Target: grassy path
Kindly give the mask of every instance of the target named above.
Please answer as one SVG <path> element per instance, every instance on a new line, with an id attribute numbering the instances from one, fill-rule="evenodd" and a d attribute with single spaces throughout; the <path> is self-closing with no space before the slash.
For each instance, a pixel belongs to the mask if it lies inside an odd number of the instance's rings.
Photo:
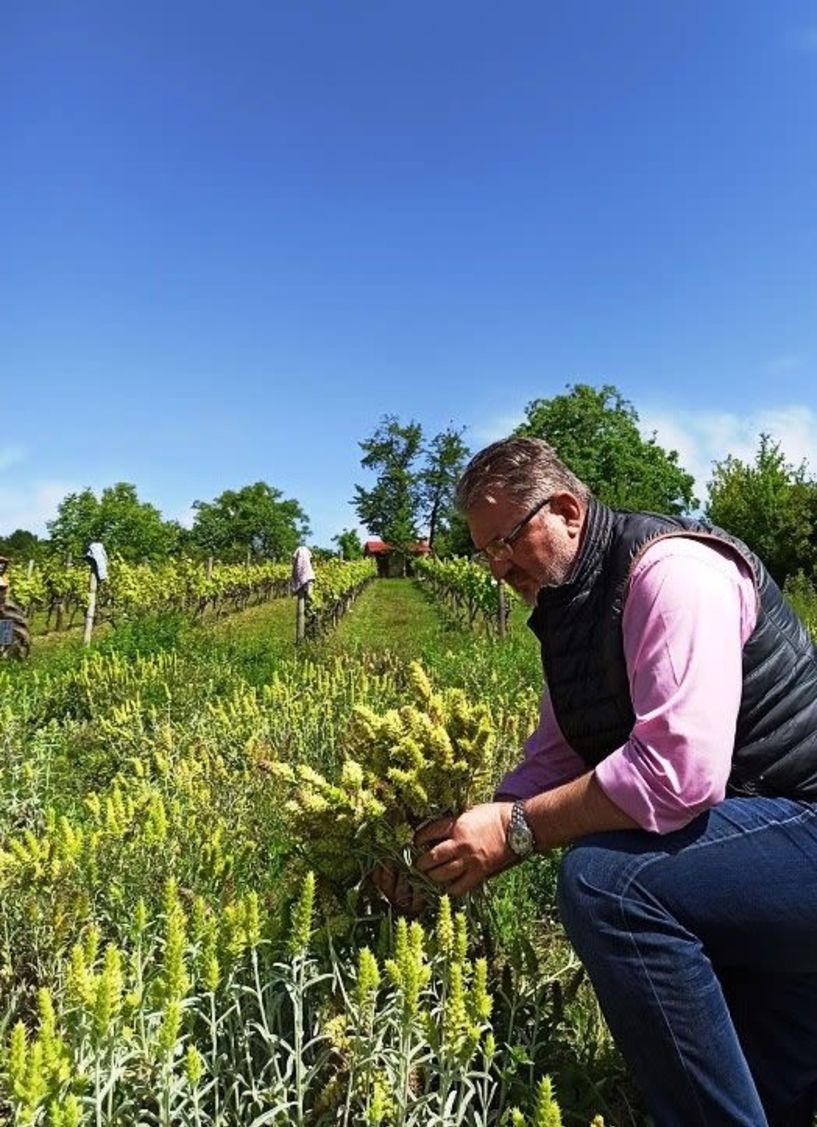
<path id="1" fill-rule="evenodd" d="M 462 632 L 445 624 L 436 608 L 411 579 L 374 580 L 363 592 L 333 632 L 315 644 L 315 649 L 333 652 L 346 651 L 397 649 L 404 655 L 414 656 L 429 644 L 443 641 L 450 646 L 463 638 Z M 230 616 L 209 627 L 210 633 L 222 642 L 262 646 L 282 657 L 293 652 L 295 631 L 295 600 L 283 598 Z"/>
<path id="2" fill-rule="evenodd" d="M 378 579 L 369 585 L 326 642 L 327 648 L 331 650 L 359 651 L 397 650 L 407 658 L 417 656 L 426 646 L 438 643 L 454 646 L 463 636 L 460 631 L 446 625 L 436 608 L 411 579 Z"/>
<path id="3" fill-rule="evenodd" d="M 209 623 L 204 623 L 202 628 L 215 637 L 225 641 L 267 642 L 274 649 L 283 653 L 290 652 L 294 648 L 296 607 L 294 598 L 282 597 L 229 615 Z"/>
<path id="4" fill-rule="evenodd" d="M 426 646 L 440 641 L 453 646 L 465 636 L 455 628 L 446 625 L 436 608 L 411 579 L 374 580 L 363 592 L 333 632 L 313 645 L 316 650 L 332 652 L 344 651 L 349 652 L 397 649 L 405 656 L 415 656 Z M 270 655 L 283 656 L 292 654 L 294 647 L 295 623 L 295 600 L 283 598 L 230 616 L 210 626 L 208 631 L 220 641 L 245 647 L 263 647 Z"/>

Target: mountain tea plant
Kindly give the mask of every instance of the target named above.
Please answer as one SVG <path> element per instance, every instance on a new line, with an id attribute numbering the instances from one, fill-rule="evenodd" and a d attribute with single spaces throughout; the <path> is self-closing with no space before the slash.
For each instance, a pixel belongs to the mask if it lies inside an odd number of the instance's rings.
<path id="1" fill-rule="evenodd" d="M 39 669 L 0 670 L 4 751 L 0 771 L 0 1119 L 18 1127 L 263 1127 L 381 1124 L 390 1127 L 567 1123 L 584 1127 L 596 1110 L 614 1110 L 622 1072 L 572 954 L 548 920 L 550 888 L 527 866 L 499 877 L 489 898 L 432 898 L 422 921 L 393 920 L 365 876 L 378 859 L 413 860 L 412 838 L 419 822 L 488 798 L 531 714 L 531 686 L 514 687 L 508 668 L 498 693 L 481 647 L 468 660 L 472 688 L 467 691 L 434 673 L 466 661 L 432 653 L 422 667 L 397 656 L 326 656 L 310 651 L 278 663 L 264 683 L 249 683 L 239 648 L 184 631 L 176 648 L 149 655 L 108 649 Z"/>
<path id="2" fill-rule="evenodd" d="M 463 691 L 453 687 L 435 692 L 422 665 L 413 661 L 408 668 L 412 702 L 380 714 L 363 704 L 354 707 L 347 734 L 341 739 L 341 768 L 332 781 L 307 764 L 275 763 L 271 770 L 288 788 L 287 812 L 291 817 L 291 832 L 307 864 L 323 877 L 343 881 L 370 871 L 377 861 L 392 860 L 411 863 L 414 830 L 424 821 L 448 813 L 456 814 L 489 797 L 496 774 L 497 730 L 487 704 L 469 701 Z"/>

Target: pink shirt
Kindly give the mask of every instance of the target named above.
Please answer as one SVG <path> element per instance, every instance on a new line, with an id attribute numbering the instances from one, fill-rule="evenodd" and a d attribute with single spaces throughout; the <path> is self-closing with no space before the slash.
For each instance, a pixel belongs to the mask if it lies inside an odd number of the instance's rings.
<path id="1" fill-rule="evenodd" d="M 757 598 L 750 567 L 729 549 L 682 536 L 661 539 L 644 551 L 632 574 L 623 612 L 622 631 L 635 723 L 627 742 L 607 756 L 595 769 L 596 779 L 608 798 L 646 830 L 664 833 L 680 828 L 696 815 L 723 800 L 730 770 L 742 684 L 742 647 L 754 628 L 757 616 Z M 564 739 L 545 690 L 538 727 L 526 742 L 524 761 L 504 777 L 496 791 L 504 796 L 526 798 L 570 781 L 588 769 Z"/>

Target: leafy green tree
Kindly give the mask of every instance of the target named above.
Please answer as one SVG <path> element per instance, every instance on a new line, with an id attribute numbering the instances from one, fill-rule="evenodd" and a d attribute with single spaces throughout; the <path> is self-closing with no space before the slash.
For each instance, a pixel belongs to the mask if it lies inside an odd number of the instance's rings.
<path id="1" fill-rule="evenodd" d="M 332 542 L 337 544 L 342 558 L 347 561 L 361 558 L 363 554 L 363 546 L 356 529 L 343 529 L 340 533 L 332 537 Z"/>
<path id="2" fill-rule="evenodd" d="M 693 495 L 694 478 L 679 466 L 677 452 L 663 450 L 655 435 L 645 440 L 638 431 L 638 413 L 613 385 L 597 388 L 584 384 L 568 385 L 568 392 L 549 399 L 536 399 L 527 405 L 525 422 L 514 433 L 545 439 L 576 475 L 581 478 L 602 501 L 616 508 L 641 509 L 670 514 L 686 512 L 697 503 Z"/>
<path id="3" fill-rule="evenodd" d="M 17 563 L 22 563 L 30 559 L 40 560 L 47 553 L 48 547 L 48 541 L 25 529 L 17 529 L 8 536 L 0 539 L 0 554 L 7 557 Z"/>
<path id="4" fill-rule="evenodd" d="M 87 488 L 78 492 L 69 493 L 59 504 L 55 519 L 47 523 L 52 543 L 61 554 L 69 554 L 77 558 L 82 556 L 90 542 L 99 538 L 98 531 L 100 516 L 100 502 L 92 489 Z"/>
<path id="5" fill-rule="evenodd" d="M 795 467 L 787 463 L 778 443 L 767 434 L 762 434 L 753 464 L 745 463 L 732 455 L 714 465 L 706 513 L 711 521 L 741 539 L 761 557 L 772 575 L 780 585 L 798 570 L 813 574 L 817 568 L 817 484 L 807 477 L 805 464 Z"/>
<path id="6" fill-rule="evenodd" d="M 464 467 L 469 451 L 462 438 L 463 430 L 451 426 L 432 439 L 425 449 L 425 464 L 419 474 L 420 502 L 424 517 L 427 521 L 429 547 L 433 552 L 438 546 L 438 534 L 447 530 L 450 526 L 455 513 L 454 498 L 455 487 Z"/>
<path id="7" fill-rule="evenodd" d="M 435 554 L 441 557 L 459 556 L 470 557 L 475 551 L 467 521 L 458 511 L 454 510 L 446 523 L 435 536 Z"/>
<path id="8" fill-rule="evenodd" d="M 359 444 L 364 454 L 361 463 L 363 467 L 377 473 L 375 484 L 368 490 L 356 484 L 354 503 L 359 518 L 368 530 L 398 550 L 404 550 L 417 541 L 420 500 L 420 489 L 416 467 L 422 448 L 422 427 L 413 421 L 403 426 L 395 415 L 384 415 L 372 437 Z"/>
<path id="9" fill-rule="evenodd" d="M 134 484 L 121 482 L 102 490 L 99 499 L 90 488 L 67 495 L 59 505 L 56 518 L 48 523 L 52 544 L 62 554 L 70 553 L 76 560 L 83 555 L 91 541 L 100 540 L 109 552 L 118 554 L 130 562 L 163 558 L 175 549 L 178 536 L 178 525 L 165 521 L 157 508 L 147 502 L 140 501 Z"/>
<path id="10" fill-rule="evenodd" d="M 467 528 L 455 512 L 453 501 L 454 490 L 469 453 L 460 429 L 450 426 L 425 445 L 421 426 L 413 421 L 403 425 L 395 415 L 384 415 L 371 438 L 359 444 L 363 451 L 362 466 L 378 473 L 372 489 L 357 485 L 354 503 L 360 520 L 372 534 L 378 536 L 398 551 L 405 551 L 417 541 L 422 526 L 427 524 L 430 547 L 448 553 L 454 543 L 457 551 L 468 550 Z"/>
<path id="11" fill-rule="evenodd" d="M 191 536 L 201 549 L 227 562 L 247 560 L 253 557 L 272 560 L 286 558 L 309 534 L 308 518 L 297 501 L 283 498 L 281 491 L 264 482 L 257 482 L 237 490 L 226 490 L 211 502 L 197 500 L 192 504 L 196 513 Z"/>
<path id="12" fill-rule="evenodd" d="M 435 554 L 439 557 L 464 557 L 469 558 L 475 555 L 476 551 L 466 518 L 458 510 L 454 509 L 449 519 L 438 533 L 435 539 Z"/>

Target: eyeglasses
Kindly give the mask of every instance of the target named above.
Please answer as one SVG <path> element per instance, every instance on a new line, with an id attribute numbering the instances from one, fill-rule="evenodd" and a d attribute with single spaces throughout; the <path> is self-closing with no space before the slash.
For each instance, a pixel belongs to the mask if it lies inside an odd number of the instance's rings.
<path id="1" fill-rule="evenodd" d="M 490 541 L 480 550 L 480 554 L 489 562 L 505 562 L 512 557 L 514 549 L 514 543 L 528 523 L 553 499 L 553 495 L 549 495 L 534 506 L 512 529 L 509 533 L 504 536 L 495 538 Z"/>

